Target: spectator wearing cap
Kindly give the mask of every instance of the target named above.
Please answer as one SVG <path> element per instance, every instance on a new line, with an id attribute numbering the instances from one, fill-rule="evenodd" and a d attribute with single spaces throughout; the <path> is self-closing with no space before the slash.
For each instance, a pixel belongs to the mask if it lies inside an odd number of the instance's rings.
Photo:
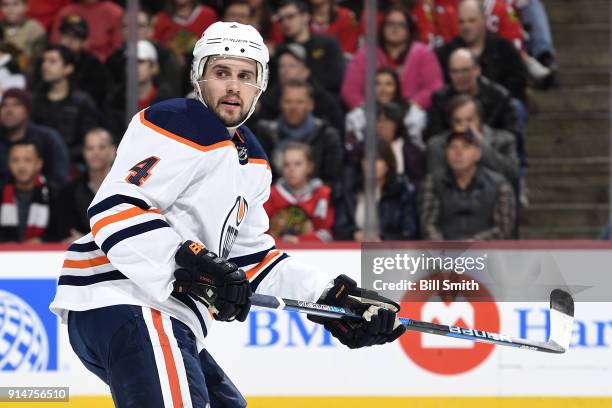
<path id="1" fill-rule="evenodd" d="M 43 163 L 42 174 L 52 183 L 58 186 L 68 182 L 69 162 L 68 152 L 65 144 L 58 132 L 51 128 L 32 123 L 30 118 L 32 103 L 30 94 L 26 91 L 18 89 L 9 89 L 4 93 L 0 108 L 0 182 L 9 180 L 8 159 L 8 151 L 11 145 L 21 140 L 30 140 L 37 144 Z"/>
<path id="2" fill-rule="evenodd" d="M 314 95 L 314 108 L 313 112 L 314 116 L 327 120 L 342 136 L 344 125 L 344 118 L 341 106 L 339 102 L 330 92 L 326 90 L 312 74 L 307 64 L 307 53 L 305 48 L 301 45 L 297 43 L 285 43 L 278 47 L 275 56 L 277 72 L 277 81 L 267 89 L 260 99 L 260 105 L 257 114 L 258 118 L 263 119 L 273 119 L 278 117 L 280 112 L 278 102 L 280 99 L 282 86 L 289 81 L 295 80 L 308 82 L 312 87 Z"/>
<path id="3" fill-rule="evenodd" d="M 376 154 L 375 177 L 375 197 L 376 211 L 374 228 L 375 240 L 410 240 L 417 239 L 419 232 L 415 193 L 414 188 L 405 176 L 397 174 L 395 170 L 397 166 L 391 146 L 383 140 L 379 140 Z M 364 192 L 364 185 L 365 175 L 368 170 L 365 160 L 361 162 L 361 177 L 355 177 L 352 184 L 343 184 L 341 193 L 335 203 L 336 213 L 334 224 L 334 235 L 337 240 L 364 241 L 364 229 L 366 221 L 365 209 L 366 198 Z"/>
<path id="4" fill-rule="evenodd" d="M 423 238 L 429 240 L 490 240 L 511 239 L 515 227 L 515 195 L 511 185 L 502 175 L 478 164 L 482 154 L 479 141 L 472 132 L 453 132 L 448 135 L 445 145 L 446 166 L 429 173 L 425 178 L 420 198 L 420 216 Z"/>
<path id="5" fill-rule="evenodd" d="M 383 22 L 379 35 L 379 45 L 376 51 L 376 62 L 377 68 L 389 66 L 397 70 L 399 74 L 402 87 L 402 98 L 413 103 L 426 110 L 430 104 L 432 94 L 443 86 L 443 78 L 439 64 L 433 51 L 425 44 L 418 42 L 418 36 L 415 25 L 408 11 L 400 7 L 391 7 L 385 12 Z M 345 104 L 350 110 L 362 104 L 364 100 L 366 55 L 366 47 L 361 47 L 349 65 L 342 86 L 342 97 Z"/>
<path id="6" fill-rule="evenodd" d="M 28 8 L 28 0 L 1 0 L 1 9 L 3 17 L 0 23 L 0 27 L 3 32 L 5 42 L 12 44 L 20 53 L 18 60 L 21 70 L 30 72 L 30 63 L 38 58 L 41 54 L 46 44 L 46 32 L 43 26 L 39 22 L 34 19 L 28 18 L 27 14 Z"/>
<path id="7" fill-rule="evenodd" d="M 138 34 L 138 40 L 145 40 L 151 42 L 154 46 L 156 50 L 158 58 L 159 72 L 156 79 L 158 84 L 165 84 L 164 87 L 172 93 L 172 97 L 180 97 L 185 95 L 183 88 L 189 79 L 184 79 L 177 61 L 175 54 L 172 50 L 153 39 L 153 21 L 152 16 L 147 11 L 140 9 L 137 16 Z M 118 85 L 126 83 L 126 42 L 124 41 L 121 47 L 110 56 L 105 65 L 110 75 L 112 83 Z M 122 17 L 123 38 L 127 38 L 128 34 L 127 14 Z"/>
<path id="8" fill-rule="evenodd" d="M 197 41 L 207 27 L 218 20 L 218 16 L 215 10 L 211 7 L 202 4 L 197 0 L 168 0 L 166 3 L 166 8 L 155 15 L 154 22 L 154 39 L 174 51 L 180 66 L 185 67 L 189 66 L 191 59 L 191 53 Z"/>
<path id="9" fill-rule="evenodd" d="M 53 240 L 55 236 L 54 225 L 51 221 L 50 215 L 55 204 L 55 192 L 46 182 L 45 178 L 40 174 L 43 167 L 43 161 L 36 144 L 30 140 L 22 140 L 11 145 L 8 154 L 8 165 L 12 179 L 3 185 L 0 206 L 0 242 L 13 242 L 34 243 Z"/>
<path id="10" fill-rule="evenodd" d="M 356 50 L 359 31 L 358 23 L 354 14 L 350 9 L 337 5 L 335 0 L 309 0 L 311 16 L 310 26 L 311 32 L 322 34 L 331 35 L 338 39 L 340 45 L 346 56 L 350 57 Z"/>
<path id="11" fill-rule="evenodd" d="M 83 153 L 85 164 L 85 171 L 58 192 L 56 212 L 52 216 L 57 222 L 57 239 L 66 242 L 72 242 L 90 231 L 89 219 L 87 215 L 87 210 L 104 179 L 110 170 L 116 154 L 116 148 L 112 135 L 106 130 L 102 128 L 95 128 L 86 133 L 84 140 Z"/>
<path id="12" fill-rule="evenodd" d="M 481 151 L 480 165 L 504 175 L 514 188 L 518 188 L 519 164 L 515 138 L 513 134 L 505 130 L 495 129 L 482 123 L 482 108 L 478 100 L 469 95 L 461 94 L 452 98 L 448 106 L 449 118 L 452 128 L 432 137 L 428 142 L 427 149 L 427 165 L 430 172 L 445 166 L 444 146 L 449 134 L 453 132 L 471 132 L 478 141 Z"/>
<path id="13" fill-rule="evenodd" d="M 107 59 L 116 49 L 120 47 L 123 40 L 121 30 L 121 20 L 123 13 L 123 9 L 118 5 L 111 1 L 103 0 L 75 0 L 74 3 L 68 5 L 62 8 L 55 17 L 50 39 L 52 43 L 58 43 L 60 36 L 60 27 L 65 17 L 69 15 L 76 14 L 83 17 L 87 22 L 89 29 L 89 34 L 86 49 L 95 55 L 103 64 Z"/>
<path id="14" fill-rule="evenodd" d="M 138 110 L 141 110 L 153 104 L 162 100 L 171 98 L 174 96 L 164 83 L 156 84 L 156 78 L 159 71 L 158 59 L 156 49 L 151 42 L 144 40 L 139 40 L 137 44 L 137 49 L 138 65 L 137 69 L 138 87 Z M 123 134 L 125 127 L 125 91 L 123 84 L 118 84 L 110 94 L 105 110 L 107 115 L 112 120 L 114 133 L 117 135 Z"/>
<path id="15" fill-rule="evenodd" d="M 518 126 L 516 113 L 511 101 L 511 96 L 507 89 L 482 75 L 482 71 L 477 58 L 466 48 L 457 48 L 449 57 L 449 70 L 450 82 L 432 96 L 432 104 L 428 113 L 428 123 L 425 133 L 425 139 L 451 128 L 448 112 L 448 102 L 459 94 L 469 94 L 478 100 L 483 109 L 482 122 L 493 128 L 506 130 L 512 132 L 518 138 L 523 137 Z"/>
<path id="16" fill-rule="evenodd" d="M 307 82 L 293 80 L 286 83 L 282 86 L 280 102 L 281 113 L 279 117 L 273 120 L 260 120 L 257 124 L 255 133 L 267 155 L 271 160 L 274 177 L 281 173 L 282 165 L 282 152 L 285 145 L 290 142 L 299 142 L 307 144 L 311 147 L 314 166 L 313 176 L 322 179 L 324 183 L 331 185 L 339 177 L 342 164 L 343 151 L 340 137 L 336 129 L 323 120 L 313 115 L 314 101 L 314 94 L 312 88 Z"/>
<path id="17" fill-rule="evenodd" d="M 71 79 L 72 83 L 78 88 L 88 93 L 92 98 L 98 107 L 102 107 L 105 100 L 107 87 L 110 80 L 108 72 L 106 68 L 93 53 L 87 51 L 86 46 L 89 35 L 89 26 L 86 20 L 78 14 L 70 14 L 65 16 L 61 23 L 60 28 L 59 44 L 63 45 L 71 50 L 75 57 L 75 67 Z M 40 80 L 40 71 L 37 76 L 37 80 Z"/>
<path id="18" fill-rule="evenodd" d="M 33 96 L 32 120 L 36 123 L 48 126 L 59 132 L 69 150 L 71 164 L 83 163 L 81 154 L 83 137 L 88 130 L 102 125 L 102 118 L 90 96 L 86 93 L 72 85 L 70 79 L 75 67 L 75 58 L 73 52 L 65 46 L 59 45 L 50 45 L 44 51 L 41 69 L 42 83 Z"/>
<path id="19" fill-rule="evenodd" d="M 331 36 L 312 33 L 309 26 L 310 20 L 310 15 L 307 3 L 302 0 L 284 0 L 279 5 L 277 15 L 283 34 L 285 42 L 293 42 L 301 44 L 307 50 L 307 64 L 313 76 L 318 79 L 323 87 L 333 94 L 337 94 L 340 89 L 345 69 L 344 56 L 338 40 Z"/>
<path id="20" fill-rule="evenodd" d="M 502 85 L 511 93 L 512 97 L 524 104 L 526 99 L 527 72 L 521 57 L 515 47 L 508 41 L 494 34 L 487 31 L 485 10 L 479 0 L 463 0 L 459 5 L 458 11 L 460 31 L 459 35 L 449 43 L 437 49 L 437 54 L 447 79 L 449 81 L 449 60 L 452 53 L 459 48 L 467 48 L 478 60 L 483 75 L 493 81 Z"/>

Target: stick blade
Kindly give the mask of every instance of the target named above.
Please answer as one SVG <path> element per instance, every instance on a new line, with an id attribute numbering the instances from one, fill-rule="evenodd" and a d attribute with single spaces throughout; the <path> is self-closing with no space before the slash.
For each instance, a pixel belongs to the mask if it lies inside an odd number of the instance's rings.
<path id="1" fill-rule="evenodd" d="M 569 348 L 573 329 L 574 303 L 572 296 L 566 291 L 559 289 L 554 289 L 550 295 L 550 322 L 551 332 L 549 342 L 553 342 L 565 351 Z"/>

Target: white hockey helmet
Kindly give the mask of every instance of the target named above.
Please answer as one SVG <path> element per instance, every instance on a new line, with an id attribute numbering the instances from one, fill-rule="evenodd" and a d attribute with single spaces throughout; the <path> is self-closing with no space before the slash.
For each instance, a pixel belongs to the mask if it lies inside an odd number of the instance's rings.
<path id="1" fill-rule="evenodd" d="M 216 22 L 208 27 L 195 45 L 193 52 L 193 61 L 191 71 L 191 81 L 198 99 L 206 106 L 198 82 L 202 77 L 208 58 L 213 56 L 247 58 L 255 60 L 257 68 L 257 87 L 262 90 L 254 99 L 248 114 L 238 127 L 248 119 L 254 111 L 258 99 L 267 87 L 269 70 L 268 64 L 269 60 L 269 52 L 259 32 L 253 26 L 232 22 Z"/>

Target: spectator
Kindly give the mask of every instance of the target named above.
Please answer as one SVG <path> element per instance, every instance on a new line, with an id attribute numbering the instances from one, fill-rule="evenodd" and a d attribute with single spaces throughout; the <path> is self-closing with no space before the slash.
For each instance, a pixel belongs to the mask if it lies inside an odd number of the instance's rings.
<path id="1" fill-rule="evenodd" d="M 144 40 L 139 40 L 137 46 L 138 68 L 138 110 L 142 110 L 151 105 L 162 100 L 172 98 L 173 94 L 164 83 L 155 83 L 159 69 L 157 51 L 151 42 Z M 112 91 L 108 99 L 106 110 L 107 115 L 112 121 L 115 135 L 122 135 L 125 130 L 125 88 L 123 84 L 117 84 Z"/>
<path id="2" fill-rule="evenodd" d="M 447 167 L 437 169 L 426 176 L 421 196 L 420 215 L 424 240 L 487 240 L 511 238 L 515 227 L 515 197 L 513 189 L 503 176 L 478 164 L 481 154 L 478 139 L 470 132 L 453 132 L 447 138 L 445 150 Z"/>
<path id="3" fill-rule="evenodd" d="M 36 20 L 27 17 L 28 5 L 28 0 L 1 0 L 1 8 L 3 16 L 0 26 L 3 32 L 5 42 L 9 43 L 15 47 L 19 52 L 19 65 L 22 71 L 29 71 L 30 63 L 40 56 L 46 44 L 46 32 L 43 26 Z"/>
<path id="4" fill-rule="evenodd" d="M 43 1 L 31 1 L 28 7 L 28 16 L 38 21 L 44 28 L 46 32 L 50 31 L 55 17 L 61 9 L 71 3 L 71 0 L 47 0 Z"/>
<path id="5" fill-rule="evenodd" d="M 312 17 L 310 24 L 310 30 L 315 33 L 331 35 L 338 39 L 341 47 L 347 57 L 350 57 L 355 52 L 357 45 L 357 41 L 359 28 L 354 14 L 350 9 L 336 5 L 336 0 L 310 0 L 310 13 Z"/>
<path id="6" fill-rule="evenodd" d="M 274 18 L 271 6 L 269 1 L 259 0 L 248 0 L 252 10 L 251 25 L 255 27 L 260 33 L 269 49 L 270 55 L 273 55 L 277 45 L 283 42 L 283 33 L 279 22 Z"/>
<path id="7" fill-rule="evenodd" d="M 418 224 L 416 212 L 414 189 L 405 177 L 397 175 L 395 171 L 396 166 L 395 157 L 389 144 L 381 140 L 379 140 L 376 159 L 376 188 L 375 192 L 377 212 L 374 235 L 381 240 L 409 240 L 418 238 Z M 363 190 L 363 174 L 360 179 L 351 177 L 349 173 L 344 186 L 341 198 L 337 201 L 336 210 L 336 219 L 334 225 L 334 234 L 337 240 L 364 241 L 365 212 L 365 196 Z M 364 161 L 362 165 L 363 173 L 367 171 Z"/>
<path id="8" fill-rule="evenodd" d="M 64 19 L 68 15 L 77 14 L 83 17 L 87 22 L 89 29 L 89 35 L 86 47 L 88 51 L 94 54 L 103 64 L 107 59 L 122 44 L 121 21 L 123 13 L 123 9 L 115 3 L 105 0 L 75 0 L 75 2 L 62 8 L 55 18 L 52 31 L 51 38 L 51 43 L 58 43 L 60 35 L 60 27 Z"/>
<path id="9" fill-rule="evenodd" d="M 500 84 L 510 91 L 512 96 L 524 104 L 526 100 L 526 69 L 518 52 L 512 44 L 494 34 L 487 32 L 485 10 L 478 0 L 463 0 L 459 6 L 459 15 L 460 35 L 449 43 L 437 49 L 439 60 L 443 67 L 447 80 L 449 79 L 448 63 L 451 54 L 458 48 L 467 48 L 478 59 L 483 75 L 491 80 Z"/>
<path id="10" fill-rule="evenodd" d="M 173 50 L 180 66 L 188 66 L 190 61 L 190 55 L 196 42 L 201 36 L 204 30 L 210 25 L 218 20 L 217 14 L 213 8 L 199 4 L 199 0 L 169 0 L 167 4 L 166 10 L 161 11 L 155 16 L 154 23 L 154 39 L 165 46 Z"/>
<path id="11" fill-rule="evenodd" d="M 227 22 L 237 22 L 243 24 L 250 24 L 253 16 L 253 10 L 248 0 L 231 0 L 225 2 L 223 9 L 222 16 L 222 21 Z"/>
<path id="12" fill-rule="evenodd" d="M 427 44 L 431 47 L 441 46 L 454 38 L 458 33 L 456 4 L 456 0 L 417 0 L 413 7 L 411 8 L 411 12 L 419 33 L 419 40 Z"/>
<path id="13" fill-rule="evenodd" d="M 59 192 L 57 211 L 53 216 L 57 219 L 58 229 L 58 239 L 67 242 L 72 242 L 90 231 L 89 219 L 87 215 L 87 210 L 102 182 L 110 170 L 114 160 L 116 151 L 112 136 L 107 130 L 100 128 L 95 128 L 86 133 L 84 140 L 83 154 L 86 170 Z"/>
<path id="14" fill-rule="evenodd" d="M 442 74 L 434 53 L 428 46 L 417 41 L 418 35 L 414 24 L 408 12 L 402 8 L 392 7 L 385 12 L 383 23 L 379 35 L 379 46 L 376 53 L 377 67 L 390 66 L 398 71 L 402 86 L 402 97 L 424 109 L 429 107 L 432 94 L 443 86 Z M 343 81 L 341 94 L 346 105 L 351 110 L 362 104 L 364 99 L 366 54 L 366 49 L 362 46 L 348 67 Z"/>
<path id="15" fill-rule="evenodd" d="M 306 81 L 312 86 L 314 94 L 314 108 L 313 112 L 314 116 L 327 120 L 342 136 L 344 125 L 344 116 L 340 102 L 317 81 L 313 76 L 307 65 L 307 55 L 306 50 L 302 45 L 295 43 L 287 43 L 278 47 L 275 55 L 278 72 L 278 81 L 267 89 L 260 99 L 260 105 L 257 116 L 262 119 L 273 119 L 279 116 L 279 103 L 282 86 L 289 81 L 295 80 L 300 81 Z"/>
<path id="16" fill-rule="evenodd" d="M 334 94 L 339 92 L 344 72 L 344 57 L 337 39 L 326 35 L 311 33 L 309 26 L 310 16 L 307 4 L 302 0 L 284 0 L 280 5 L 277 13 L 283 34 L 285 42 L 297 42 L 306 48 L 308 57 L 307 64 L 314 77 L 318 79 L 323 87 Z"/>
<path id="17" fill-rule="evenodd" d="M 70 159 L 73 164 L 82 163 L 81 153 L 83 136 L 88 130 L 101 125 L 101 119 L 93 101 L 88 94 L 72 86 L 70 82 L 70 77 L 74 71 L 75 57 L 71 50 L 61 45 L 49 45 L 43 55 L 43 60 L 41 70 L 43 84 L 39 90 L 35 92 L 33 100 L 32 119 L 35 123 L 48 126 L 58 131 L 62 137 L 69 151 Z"/>
<path id="18" fill-rule="evenodd" d="M 448 102 L 458 94 L 469 94 L 478 100 L 483 110 L 482 121 L 490 127 L 510 131 L 518 137 L 522 137 L 518 127 L 516 113 L 511 101 L 511 96 L 505 88 L 498 84 L 493 82 L 481 74 L 481 69 L 478 61 L 470 51 L 465 48 L 457 48 L 449 57 L 449 68 L 450 82 L 434 94 L 428 116 L 428 125 L 425 134 L 425 139 L 449 129 L 451 125 L 448 119 Z"/>
<path id="19" fill-rule="evenodd" d="M 518 186 L 519 164 L 517 154 L 516 143 L 514 135 L 508 131 L 492 128 L 482 123 L 482 109 L 478 101 L 469 95 L 462 94 L 454 97 L 449 103 L 448 110 L 452 129 L 432 137 L 428 142 L 427 149 L 427 165 L 430 173 L 445 166 L 445 144 L 450 132 L 472 132 L 479 144 L 481 152 L 480 165 L 503 175 L 516 190 Z"/>
<path id="20" fill-rule="evenodd" d="M 60 25 L 60 31 L 59 44 L 64 45 L 72 51 L 75 57 L 75 65 L 71 80 L 75 87 L 87 92 L 96 103 L 98 107 L 103 106 L 106 94 L 108 84 L 110 80 L 108 72 L 103 64 L 97 59 L 95 55 L 86 50 L 86 46 L 89 34 L 89 27 L 87 22 L 84 18 L 77 14 L 70 14 L 65 16 Z"/>
<path id="21" fill-rule="evenodd" d="M 401 86 L 399 78 L 396 71 L 390 67 L 382 67 L 377 70 L 375 81 L 376 101 L 380 104 L 387 104 L 392 102 L 402 107 L 404 111 L 403 125 L 406 130 L 406 134 L 412 144 L 422 150 L 424 150 L 425 146 L 422 139 L 422 132 L 427 120 L 427 116 L 425 111 L 415 104 L 406 104 L 401 95 Z M 346 139 L 349 144 L 358 143 L 362 143 L 365 139 L 366 116 L 364 107 L 362 105 L 349 112 L 346 116 L 346 129 L 347 135 Z"/>
<path id="22" fill-rule="evenodd" d="M 155 47 L 158 57 L 159 73 L 156 78 L 157 83 L 162 87 L 172 92 L 172 97 L 179 97 L 184 95 L 182 91 L 183 84 L 183 80 L 181 76 L 181 70 L 173 51 L 160 43 L 153 40 L 153 20 L 151 14 L 143 10 L 139 10 L 137 17 L 138 33 L 138 39 L 151 42 Z M 124 42 L 121 47 L 112 54 L 105 64 L 110 75 L 112 84 L 125 84 L 126 72 L 126 43 Z M 122 19 L 123 36 L 127 39 L 127 14 Z"/>
<path id="23" fill-rule="evenodd" d="M 282 176 L 271 188 L 270 197 L 264 206 L 270 220 L 270 234 L 276 238 L 294 243 L 311 241 L 326 242 L 332 240 L 331 229 L 333 225 L 334 211 L 331 202 L 331 189 L 322 183 L 320 179 L 311 177 L 314 171 L 314 164 L 310 147 L 304 143 L 292 142 L 286 145 L 282 154 Z"/>
<path id="24" fill-rule="evenodd" d="M 60 135 L 53 129 L 32 123 L 29 118 L 31 113 L 32 101 L 28 92 L 20 89 L 9 89 L 4 93 L 0 108 L 0 183 L 9 180 L 8 157 L 8 151 L 11 145 L 21 140 L 30 140 L 36 144 L 44 164 L 42 170 L 47 180 L 59 186 L 68 182 L 69 164 L 68 151 Z"/>
<path id="25" fill-rule="evenodd" d="M 35 243 L 51 239 L 53 235 L 50 219 L 51 208 L 54 207 L 54 193 L 40 173 L 43 166 L 43 162 L 35 143 L 28 140 L 22 140 L 10 146 L 8 163 L 12 180 L 2 187 L 2 201 L 0 205 L 0 242 L 12 242 Z"/>
<path id="26" fill-rule="evenodd" d="M 342 165 L 342 145 L 337 131 L 326 122 L 316 117 L 312 113 L 314 104 L 312 87 L 307 82 L 289 81 L 282 88 L 280 103 L 281 109 L 281 116 L 274 120 L 261 120 L 257 125 L 257 135 L 263 147 L 273 166 L 274 175 L 281 173 L 282 165 L 281 153 L 288 142 L 301 142 L 309 145 L 312 150 L 312 156 L 315 170 L 313 176 L 321 179 L 327 184 L 331 186 L 338 176 Z"/>
<path id="27" fill-rule="evenodd" d="M 4 91 L 11 88 L 24 89 L 26 88 L 26 77 L 21 70 L 17 62 L 11 54 L 11 45 L 0 42 L 0 100 Z"/>

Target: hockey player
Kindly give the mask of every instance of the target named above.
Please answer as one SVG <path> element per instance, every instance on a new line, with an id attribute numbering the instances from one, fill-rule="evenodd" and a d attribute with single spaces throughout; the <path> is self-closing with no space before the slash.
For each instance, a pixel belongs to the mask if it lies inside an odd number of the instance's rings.
<path id="1" fill-rule="evenodd" d="M 241 125 L 248 119 L 267 84 L 269 54 L 260 34 L 251 26 L 219 22 L 209 26 L 195 46 L 191 78 L 198 99 L 170 99 L 147 108 L 134 116 L 119 146 L 116 160 L 88 210 L 91 232 L 68 247 L 52 309 L 67 325 L 72 348 L 86 367 L 109 385 L 117 407 L 245 407 L 246 401 L 202 345 L 213 318 L 219 321 L 246 320 L 252 291 L 267 294 L 344 306 L 365 316 L 358 325 L 311 316 L 350 348 L 387 343 L 402 335 L 404 328 L 395 317 L 399 307 L 391 302 L 369 302 L 347 295 L 358 292 L 355 282 L 342 275 L 330 282 L 327 275 L 300 263 L 274 247 L 274 239 L 265 233 L 269 224 L 263 205 L 270 193 L 271 173 L 267 159 L 251 130 Z"/>

